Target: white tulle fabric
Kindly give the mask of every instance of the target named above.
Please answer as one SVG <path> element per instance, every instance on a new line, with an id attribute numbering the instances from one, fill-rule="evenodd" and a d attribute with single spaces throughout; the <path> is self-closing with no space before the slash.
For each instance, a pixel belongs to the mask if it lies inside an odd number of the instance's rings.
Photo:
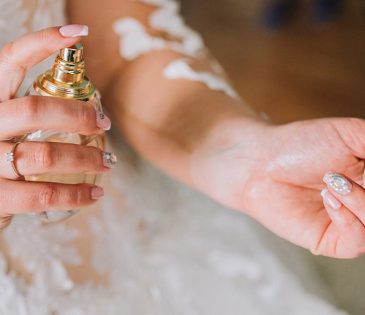
<path id="1" fill-rule="evenodd" d="M 88 229 L 92 236 L 88 241 L 92 248 L 91 261 L 96 271 L 107 278 L 107 284 L 99 285 L 92 282 L 77 283 L 71 277 L 67 266 L 83 266 L 84 262 L 74 243 L 84 233 L 76 227 L 70 228 L 66 222 L 53 225 L 41 225 L 36 218 L 29 215 L 18 215 L 1 237 L 10 251 L 11 256 L 19 260 L 33 279 L 27 282 L 14 268 L 0 251 L 0 315 L 117 315 L 121 314 L 136 315 L 148 314 L 169 315 L 211 315 L 258 314 L 325 315 L 344 314 L 304 289 L 302 281 L 282 263 L 268 241 L 252 221 L 244 216 L 227 210 L 195 192 L 177 183 L 137 158 L 131 164 L 131 153 L 120 139 L 115 138 L 113 150 L 118 153 L 119 165 L 110 175 L 104 177 L 104 184 L 107 194 L 100 204 L 99 216 L 88 216 Z M 53 24 L 63 24 L 62 1 L 38 1 L 37 9 L 32 18 L 20 0 L 0 0 L 0 17 L 1 45 L 26 32 L 25 21 L 30 19 L 32 30 Z M 321 286 L 321 282 L 309 267 L 297 267 L 303 278 L 311 279 L 312 286 Z"/>

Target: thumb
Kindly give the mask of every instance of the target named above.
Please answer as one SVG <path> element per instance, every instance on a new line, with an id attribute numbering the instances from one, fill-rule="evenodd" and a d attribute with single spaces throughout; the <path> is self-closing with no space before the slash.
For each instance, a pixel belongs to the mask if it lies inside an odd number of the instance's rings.
<path id="1" fill-rule="evenodd" d="M 29 69 L 46 58 L 53 54 L 56 50 L 73 45 L 80 41 L 81 36 L 88 36 L 88 28 L 84 25 L 69 25 L 61 27 L 53 27 L 44 29 L 37 32 L 31 33 L 19 38 L 13 42 L 6 44 L 0 53 L 0 82 L 2 82 L 0 93 L 0 102 L 5 101 L 13 97 L 20 85 Z"/>

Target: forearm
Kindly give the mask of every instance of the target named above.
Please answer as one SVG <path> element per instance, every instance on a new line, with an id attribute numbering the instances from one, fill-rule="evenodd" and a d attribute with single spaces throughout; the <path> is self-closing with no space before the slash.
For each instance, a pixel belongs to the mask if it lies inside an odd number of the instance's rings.
<path id="1" fill-rule="evenodd" d="M 117 79 L 113 88 L 104 95 L 104 101 L 109 107 L 118 126 L 129 143 L 143 156 L 169 173 L 188 183 L 192 182 L 190 175 L 191 159 L 199 146 L 209 141 L 217 127 L 233 120 L 247 126 L 255 119 L 250 110 L 243 105 L 241 101 L 232 98 L 221 92 L 212 90 L 203 84 L 186 80 L 169 80 L 163 77 L 163 70 L 170 62 L 178 57 L 176 53 L 159 51 L 144 56 L 125 66 L 122 73 Z"/>
<path id="2" fill-rule="evenodd" d="M 205 143 L 214 143 L 212 139 L 219 129 L 219 125 L 226 125 L 227 121 L 234 120 L 236 128 L 248 128 L 253 116 L 248 108 L 244 106 L 235 93 L 226 82 L 223 74 L 207 52 L 198 35 L 182 23 L 175 9 L 170 7 L 174 1 L 143 0 L 139 1 L 121 0 L 106 0 L 104 7 L 100 2 L 94 1 L 88 12 L 82 12 L 82 1 L 73 1 L 69 3 L 70 14 L 72 21 L 90 25 L 90 35 L 85 43 L 87 47 L 87 61 L 89 72 L 103 94 L 103 103 L 111 113 L 118 126 L 129 143 L 143 156 L 164 170 L 187 183 L 192 184 L 190 173 L 191 162 L 197 149 Z M 198 82 L 180 76 L 173 78 L 166 76 L 166 69 L 178 60 L 183 60 L 193 75 L 197 74 L 202 80 Z M 168 22 L 176 27 L 162 29 L 161 25 Z M 148 2 L 162 2 L 161 7 L 144 4 Z M 210 86 L 203 79 L 212 79 L 215 83 Z M 93 17 L 99 10 L 101 14 L 96 22 Z M 159 26 L 152 28 L 152 21 L 158 21 Z M 222 129 L 218 133 L 231 132 Z"/>

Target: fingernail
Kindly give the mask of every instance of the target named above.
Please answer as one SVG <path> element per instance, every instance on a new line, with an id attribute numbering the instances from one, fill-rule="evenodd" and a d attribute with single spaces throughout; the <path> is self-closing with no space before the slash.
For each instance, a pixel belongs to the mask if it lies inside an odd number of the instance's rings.
<path id="1" fill-rule="evenodd" d="M 330 207 L 335 210 L 337 210 L 342 206 L 341 202 L 336 199 L 329 191 L 328 189 L 324 189 L 321 191 L 321 195 L 325 203 Z"/>
<path id="2" fill-rule="evenodd" d="M 91 198 L 95 200 L 97 200 L 104 196 L 104 192 L 103 188 L 96 186 L 91 189 Z"/>
<path id="3" fill-rule="evenodd" d="M 110 130 L 111 128 L 111 122 L 109 118 L 102 112 L 101 111 L 97 111 L 97 117 L 96 115 L 97 125 L 98 127 L 104 130 Z"/>
<path id="4" fill-rule="evenodd" d="M 103 163 L 105 167 L 111 168 L 115 166 L 117 162 L 117 158 L 116 155 L 110 152 L 103 152 Z"/>
<path id="5" fill-rule="evenodd" d="M 346 195 L 350 193 L 352 189 L 352 184 L 343 176 L 339 174 L 335 173 L 328 173 L 324 176 L 323 180 L 327 185 L 327 186 L 335 192 L 342 195 Z"/>
<path id="6" fill-rule="evenodd" d="M 68 25 L 64 26 L 59 29 L 60 34 L 65 37 L 69 37 L 86 36 L 88 35 L 88 26 L 84 25 L 72 24 L 73 25 Z"/>

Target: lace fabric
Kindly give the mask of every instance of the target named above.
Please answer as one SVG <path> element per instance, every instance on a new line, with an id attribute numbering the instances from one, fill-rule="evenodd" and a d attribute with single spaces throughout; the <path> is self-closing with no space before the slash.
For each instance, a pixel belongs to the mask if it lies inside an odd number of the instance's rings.
<path id="1" fill-rule="evenodd" d="M 249 314 L 331 315 L 344 313 L 306 291 L 299 278 L 287 269 L 276 256 L 251 220 L 242 215 L 223 208 L 200 194 L 174 181 L 138 158 L 132 166 L 127 149 L 119 138 L 113 150 L 118 152 L 119 166 L 102 179 L 107 194 L 95 211 L 83 209 L 82 218 L 51 225 L 42 225 L 35 216 L 27 215 L 17 215 L 11 225 L 0 237 L 8 251 L 0 252 L 0 315 L 83 315 L 154 314 L 158 315 Z M 60 0 L 38 1 L 32 18 L 22 2 L 15 0 L 0 0 L 0 29 L 3 35 L 1 45 L 28 31 L 24 24 L 29 18 L 32 31 L 55 22 L 56 18 L 61 24 L 64 19 Z M 91 278 L 79 282 L 71 271 L 73 267 L 82 269 L 90 264 L 102 281 L 95 281 Z M 19 261 L 24 269 L 20 273 L 13 262 Z M 306 276 L 316 275 L 309 267 Z"/>

